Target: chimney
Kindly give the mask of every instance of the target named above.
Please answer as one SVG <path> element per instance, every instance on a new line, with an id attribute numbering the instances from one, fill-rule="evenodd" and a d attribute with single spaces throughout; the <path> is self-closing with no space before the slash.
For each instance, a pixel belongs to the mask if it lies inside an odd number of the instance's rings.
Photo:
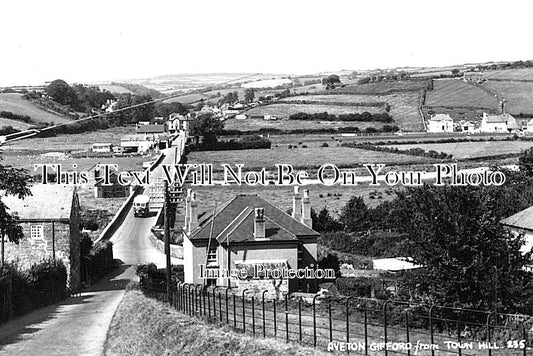
<path id="1" fill-rule="evenodd" d="M 262 208 L 255 208 L 254 227 L 254 239 L 265 239 L 266 237 L 265 224 L 264 213 L 264 209 Z"/>
<path id="2" fill-rule="evenodd" d="M 187 192 L 185 202 L 186 200 L 185 209 L 185 217 L 184 226 L 185 230 L 188 230 L 190 217 L 190 208 L 192 189 L 187 189 Z"/>
<path id="3" fill-rule="evenodd" d="M 196 193 L 192 192 L 191 194 L 189 216 L 189 233 L 190 233 L 196 229 L 199 225 L 198 220 L 198 205 L 196 199 Z"/>
<path id="4" fill-rule="evenodd" d="M 292 217 L 297 220 L 299 221 L 301 219 L 302 213 L 302 203 L 301 196 L 299 190 L 299 186 L 294 186 L 293 204 L 292 211 Z"/>
<path id="5" fill-rule="evenodd" d="M 309 196 L 309 190 L 305 189 L 303 193 L 303 205 L 302 210 L 301 223 L 302 223 L 310 228 L 312 228 L 311 210 L 311 206 Z"/>

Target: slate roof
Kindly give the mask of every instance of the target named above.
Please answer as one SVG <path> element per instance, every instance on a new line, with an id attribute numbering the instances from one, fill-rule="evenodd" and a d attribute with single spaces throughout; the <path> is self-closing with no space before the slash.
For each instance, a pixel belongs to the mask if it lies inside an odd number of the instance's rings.
<path id="1" fill-rule="evenodd" d="M 9 209 L 9 214 L 16 212 L 20 220 L 44 221 L 55 220 L 70 220 L 73 199 L 74 187 L 70 186 L 53 184 L 37 184 L 31 187 L 32 195 L 21 199 L 15 196 L 2 196 L 1 200 Z"/>
<path id="2" fill-rule="evenodd" d="M 438 114 L 434 116 L 429 120 L 432 121 L 453 121 L 453 119 L 447 114 Z"/>
<path id="3" fill-rule="evenodd" d="M 215 238 L 221 243 L 226 242 L 228 237 L 230 242 L 239 242 L 254 241 L 253 233 L 254 219 L 254 208 L 264 208 L 266 238 L 272 241 L 297 241 L 299 237 L 318 237 L 319 233 L 311 229 L 257 195 L 238 195 L 221 207 L 216 211 L 213 226 L 213 238 Z M 212 212 L 203 215 L 199 221 L 200 227 L 191 233 L 191 240 L 209 239 L 213 219 Z"/>
<path id="4" fill-rule="evenodd" d="M 140 134 L 145 133 L 165 133 L 165 125 L 142 125 L 136 129 L 136 133 Z"/>
<path id="5" fill-rule="evenodd" d="M 513 215 L 502 220 L 501 219 L 501 224 L 513 227 L 524 229 L 533 230 L 533 206 L 532 206 Z"/>

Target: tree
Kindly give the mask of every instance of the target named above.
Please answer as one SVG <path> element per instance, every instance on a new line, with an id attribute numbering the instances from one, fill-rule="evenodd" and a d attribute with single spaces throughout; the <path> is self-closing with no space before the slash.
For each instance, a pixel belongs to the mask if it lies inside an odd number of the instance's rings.
<path id="1" fill-rule="evenodd" d="M 2 191 L 7 195 L 15 195 L 22 199 L 23 198 L 31 193 L 27 185 L 30 180 L 30 176 L 26 174 L 25 170 L 0 165 L 0 192 Z M 23 236 L 21 227 L 19 226 L 16 218 L 9 214 L 7 206 L 0 200 L 0 245 L 1 249 L 0 254 L 1 255 L 0 260 L 1 266 L 4 266 L 4 237 L 7 236 L 10 241 L 17 243 Z"/>
<path id="2" fill-rule="evenodd" d="M 341 83 L 340 78 L 338 75 L 333 74 L 324 79 L 323 77 L 322 81 L 322 85 L 326 87 L 326 89 L 333 89 L 335 88 L 335 84 L 339 84 Z"/>
<path id="3" fill-rule="evenodd" d="M 250 103 L 254 100 L 255 96 L 255 92 L 253 88 L 247 88 L 244 95 L 245 101 L 246 103 Z"/>
<path id="4" fill-rule="evenodd" d="M 346 230 L 352 232 L 363 231 L 367 229 L 370 225 L 370 215 L 367 207 L 362 197 L 358 196 L 355 196 L 350 198 L 350 199 L 345 206 L 342 211 L 340 218 L 341 223 L 344 225 Z"/>
<path id="5" fill-rule="evenodd" d="M 333 269 L 335 272 L 336 277 L 340 277 L 340 263 L 339 259 L 337 255 L 328 253 L 328 254 L 319 259 L 318 263 L 318 268 L 323 269 Z"/>
<path id="6" fill-rule="evenodd" d="M 78 98 L 75 90 L 71 87 L 64 81 L 60 79 L 56 79 L 47 86 L 46 90 L 46 94 L 52 98 L 55 102 L 65 105 L 76 105 L 78 101 Z"/>
<path id="7" fill-rule="evenodd" d="M 342 224 L 341 224 L 331 216 L 329 210 L 325 206 L 317 215 L 314 209 L 311 209 L 311 217 L 313 221 L 313 228 L 315 231 L 322 232 L 337 231 L 342 229 Z"/>
<path id="8" fill-rule="evenodd" d="M 217 142 L 217 134 L 223 130 L 224 126 L 223 122 L 214 117 L 212 113 L 205 113 L 200 115 L 195 119 L 191 122 L 190 133 L 192 136 L 201 137 L 203 138 L 202 145 L 209 147 Z"/>
<path id="9" fill-rule="evenodd" d="M 522 270 L 531 260 L 531 253 L 521 254 L 520 249 L 524 243 L 523 236 L 515 236 L 501 226 L 497 208 L 501 201 L 494 196 L 493 191 L 478 187 L 440 187 L 424 185 L 418 188 L 410 188 L 403 192 L 399 192 L 395 208 L 398 224 L 397 228 L 408 235 L 410 255 L 416 263 L 424 266 L 422 270 L 408 275 L 406 283 L 412 278 L 416 278 L 417 288 L 417 297 L 428 298 L 437 303 L 459 303 L 463 307 L 477 309 L 497 309 L 502 312 L 514 312 L 527 310 L 525 303 L 531 296 L 525 295 L 532 286 L 532 275 Z"/>
<path id="10" fill-rule="evenodd" d="M 519 161 L 518 163 L 520 171 L 525 173 L 525 174 L 529 176 L 533 176 L 533 148 L 529 148 L 529 149 L 524 150 L 519 157 Z"/>

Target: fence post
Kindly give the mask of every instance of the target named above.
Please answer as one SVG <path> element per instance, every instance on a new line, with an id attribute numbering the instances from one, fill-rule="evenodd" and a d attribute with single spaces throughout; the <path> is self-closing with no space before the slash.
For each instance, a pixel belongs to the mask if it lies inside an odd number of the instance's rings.
<path id="1" fill-rule="evenodd" d="M 384 341 L 385 345 L 386 345 L 388 341 L 387 334 L 387 307 L 390 302 L 391 304 L 391 301 L 389 300 L 385 302 L 383 306 L 383 315 L 384 333 Z M 385 348 L 385 356 L 389 355 L 388 354 L 388 350 L 386 346 Z"/>
<path id="2" fill-rule="evenodd" d="M 301 306 L 302 300 L 301 296 L 298 300 L 298 304 L 299 320 L 299 338 L 300 344 L 302 341 L 302 308 Z"/>
<path id="3" fill-rule="evenodd" d="M 313 344 L 315 348 L 317 345 L 316 325 L 316 299 L 318 296 L 319 295 L 315 295 L 313 298 L 312 302 L 313 306 Z"/>
<path id="4" fill-rule="evenodd" d="M 348 297 L 346 301 L 346 311 L 345 309 L 346 317 L 346 342 L 349 343 L 349 308 L 350 300 L 354 298 L 352 297 Z"/>
<path id="5" fill-rule="evenodd" d="M 254 337 L 255 335 L 255 306 L 254 308 L 255 300 L 254 296 L 253 294 L 251 298 L 252 314 L 252 333 Z"/>
<path id="6" fill-rule="evenodd" d="M 276 298 L 273 303 L 273 310 L 274 328 L 274 336 L 277 337 L 277 319 L 276 310 L 277 296 L 276 294 Z"/>
<path id="7" fill-rule="evenodd" d="M 409 312 L 408 307 L 405 312 L 406 331 L 406 339 L 408 345 L 410 342 L 409 322 Z M 409 347 L 407 350 L 407 355 L 410 356 L 411 354 Z"/>
<path id="8" fill-rule="evenodd" d="M 433 317 L 433 311 L 436 306 L 437 305 L 432 305 L 429 310 L 429 314 L 430 332 L 430 336 L 431 344 L 434 345 L 434 336 Z M 435 355 L 433 346 L 432 348 L 431 346 L 431 355 L 433 356 Z"/>
<path id="9" fill-rule="evenodd" d="M 367 309 L 368 308 L 364 307 L 364 328 L 365 346 L 365 355 L 368 355 L 368 322 Z"/>
<path id="10" fill-rule="evenodd" d="M 333 341 L 332 324 L 332 317 L 331 300 L 331 296 L 328 296 L 327 301 L 328 299 L 328 310 L 329 328 L 329 341 L 331 342 Z"/>
<path id="11" fill-rule="evenodd" d="M 233 314 L 234 324 L 234 328 L 236 328 L 236 297 L 235 293 L 232 294 L 233 298 Z"/>
<path id="12" fill-rule="evenodd" d="M 262 314 L 263 332 L 263 336 L 265 339 L 266 335 L 266 330 L 265 313 L 265 294 L 267 291 L 268 290 L 264 290 L 262 293 Z"/>
<path id="13" fill-rule="evenodd" d="M 492 354 L 490 346 L 491 341 L 490 324 L 490 320 L 492 316 L 492 315 L 496 315 L 496 312 L 490 312 L 487 317 L 486 321 L 487 337 L 487 342 L 489 343 L 488 354 L 489 356 L 493 355 Z"/>
<path id="14" fill-rule="evenodd" d="M 221 287 L 219 286 L 215 286 L 212 291 L 213 291 L 213 316 L 215 323 L 217 319 L 216 312 L 216 289 Z M 220 297 L 220 293 L 219 296 Z M 218 299 L 220 300 L 220 298 Z"/>
<path id="15" fill-rule="evenodd" d="M 289 339 L 288 321 L 288 293 L 285 293 L 285 319 L 286 337 L 286 341 L 290 340 Z"/>
<path id="16" fill-rule="evenodd" d="M 459 320 L 456 320 L 456 328 L 458 340 L 458 344 L 461 345 L 461 333 L 459 321 L 461 319 L 459 316 Z M 462 351 L 460 347 L 458 349 L 458 355 L 461 356 L 462 356 Z M 462 317 L 461 309 L 459 309 L 459 312 Z"/>
<path id="17" fill-rule="evenodd" d="M 230 325 L 229 324 L 229 316 L 228 299 L 228 293 L 229 287 L 226 287 L 225 294 L 225 300 L 226 318 L 226 324 Z"/>
<path id="18" fill-rule="evenodd" d="M 244 334 L 246 330 L 245 317 L 245 292 L 249 290 L 247 289 L 243 289 L 242 294 L 242 307 L 243 315 L 242 317 L 243 329 Z"/>
<path id="19" fill-rule="evenodd" d="M 195 303 L 196 301 L 195 310 L 195 315 L 201 314 L 201 295 L 198 294 L 198 287 L 203 288 L 203 286 L 201 285 L 196 285 L 195 288 Z M 197 306 L 200 305 L 200 307 Z"/>
<path id="20" fill-rule="evenodd" d="M 211 319 L 211 299 L 209 294 L 209 290 L 210 289 L 206 288 L 207 294 L 208 310 L 208 317 L 210 321 Z"/>

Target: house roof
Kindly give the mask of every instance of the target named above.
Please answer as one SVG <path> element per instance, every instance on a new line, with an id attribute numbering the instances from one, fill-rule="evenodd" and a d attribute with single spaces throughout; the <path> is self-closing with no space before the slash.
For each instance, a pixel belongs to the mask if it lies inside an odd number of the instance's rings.
<path id="1" fill-rule="evenodd" d="M 533 206 L 512 215 L 502 220 L 501 219 L 501 224 L 522 229 L 533 230 Z"/>
<path id="2" fill-rule="evenodd" d="M 136 133 L 164 133 L 165 131 L 165 125 L 159 125 L 155 124 L 157 125 L 143 125 L 139 127 L 136 129 Z"/>
<path id="3" fill-rule="evenodd" d="M 73 200 L 74 186 L 51 184 L 37 184 L 31 187 L 32 195 L 21 199 L 15 196 L 4 196 L 1 198 L 4 203 L 9 209 L 9 213 L 17 213 L 20 220 L 46 221 L 51 220 L 68 220 L 70 219 Z"/>
<path id="4" fill-rule="evenodd" d="M 221 243 L 226 242 L 228 238 L 230 242 L 238 242 L 255 241 L 253 236 L 254 216 L 254 208 L 264 208 L 266 239 L 274 241 L 297 241 L 299 237 L 319 237 L 318 233 L 290 216 L 259 196 L 257 195 L 238 195 L 215 211 L 214 223 L 212 213 L 204 214 L 199 221 L 200 227 L 192 233 L 190 240 L 209 239 L 212 225 L 213 233 L 212 237 L 217 239 Z"/>
<path id="5" fill-rule="evenodd" d="M 486 119 L 485 117 L 487 123 L 509 123 L 507 122 L 513 123 L 513 121 L 516 125 L 516 121 L 515 119 L 512 115 L 508 114 L 503 114 L 499 115 L 486 115 Z"/>
<path id="6" fill-rule="evenodd" d="M 447 114 L 438 114 L 434 116 L 429 120 L 432 121 L 453 121 L 453 119 Z"/>

